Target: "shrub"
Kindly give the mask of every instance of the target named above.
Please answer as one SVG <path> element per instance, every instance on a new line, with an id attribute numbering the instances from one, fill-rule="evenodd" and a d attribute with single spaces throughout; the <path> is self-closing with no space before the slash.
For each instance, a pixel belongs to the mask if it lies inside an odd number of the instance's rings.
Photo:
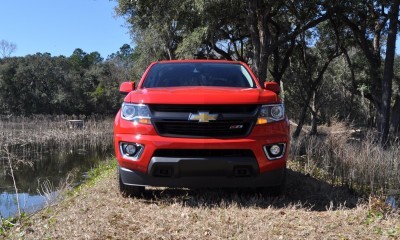
<path id="1" fill-rule="evenodd" d="M 321 134 L 314 136 L 302 135 L 298 138 L 292 140 L 291 151 L 292 159 L 296 162 L 300 163 L 302 170 L 306 173 L 324 178 L 334 184 L 347 185 L 352 188 L 360 191 L 364 193 L 375 194 L 385 194 L 396 189 L 400 184 L 400 146 L 395 142 L 385 149 L 377 142 L 378 134 L 370 130 L 361 131 L 352 130 L 343 123 L 336 122 L 330 127 L 321 127 Z"/>

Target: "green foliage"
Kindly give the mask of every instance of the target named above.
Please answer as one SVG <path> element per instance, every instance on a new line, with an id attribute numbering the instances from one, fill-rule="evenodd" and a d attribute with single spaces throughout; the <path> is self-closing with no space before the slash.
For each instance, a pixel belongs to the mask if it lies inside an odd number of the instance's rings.
<path id="1" fill-rule="evenodd" d="M 27 214 L 23 212 L 22 212 L 20 217 L 15 217 L 3 218 L 2 219 L 0 215 L 0 236 L 2 236 L 10 229 L 17 225 L 21 222 L 25 221 L 27 218 Z"/>
<path id="2" fill-rule="evenodd" d="M 121 97 L 118 90 L 120 82 L 130 80 L 134 74 L 132 70 L 134 63 L 134 50 L 126 44 L 115 54 L 110 55 L 105 62 L 98 52 L 86 53 L 81 49 L 76 49 L 70 57 L 59 56 L 53 57 L 48 53 L 31 55 L 24 57 L 17 57 L 0 59 L 0 113 L 5 114 L 29 115 L 34 114 L 73 114 L 78 115 L 83 114 L 88 115 L 96 113 L 105 114 L 115 114 L 119 108 Z"/>
<path id="3" fill-rule="evenodd" d="M 80 185 L 76 188 L 75 188 L 71 191 L 67 192 L 68 195 L 73 196 L 80 192 L 83 189 L 88 186 L 92 186 L 100 179 L 106 176 L 110 176 L 110 175 L 115 173 L 115 171 L 117 168 L 117 163 L 116 159 L 112 158 L 111 158 L 106 161 L 100 163 L 100 164 L 89 171 L 88 174 L 87 178 L 84 184 Z"/>
<path id="4" fill-rule="evenodd" d="M 94 168 L 90 171 L 88 173 L 88 182 L 93 181 L 104 174 L 104 172 L 109 172 L 107 171 L 115 170 L 117 167 L 117 163 L 116 159 L 112 158 L 111 158 L 107 160 L 109 161 L 103 162 L 101 162 L 98 166 Z"/>
<path id="5" fill-rule="evenodd" d="M 178 58 L 184 58 L 182 59 L 188 58 L 192 58 L 205 39 L 207 35 L 208 31 L 208 27 L 200 27 L 195 29 L 190 33 L 185 34 L 183 37 L 182 43 L 179 45 L 176 51 L 176 54 Z"/>
<path id="6" fill-rule="evenodd" d="M 384 61 L 382 53 L 388 33 L 388 12 L 390 8 L 390 1 L 334 1 L 314 0 L 310 1 L 230 0 L 207 1 L 199 0 L 177 0 L 165 1 L 135 0 L 117 0 L 116 13 L 126 19 L 135 43 L 135 49 L 126 43 L 118 51 L 103 59 L 98 52 L 87 53 L 78 47 L 69 57 L 54 57 L 47 53 L 40 53 L 24 57 L 0 59 L 0 112 L 7 114 L 85 114 L 100 113 L 113 114 L 118 110 L 121 97 L 118 93 L 119 83 L 123 81 L 138 81 L 147 66 L 153 61 L 165 59 L 177 59 L 199 57 L 220 58 L 248 62 L 262 81 L 267 78 L 284 83 L 288 112 L 294 121 L 306 117 L 305 125 L 317 115 L 318 123 L 329 123 L 332 118 L 343 119 L 363 125 L 376 126 L 377 111 L 381 97 Z M 399 59 L 395 59 L 395 75 L 393 83 L 392 115 L 398 115 L 393 121 L 393 127 L 400 129 L 400 114 L 396 114 L 396 109 L 400 109 L 400 87 Z M 343 54 L 330 62 L 320 81 L 311 88 L 326 61 L 336 52 Z M 312 100 L 308 99 L 307 93 L 313 95 Z M 314 117 L 310 118 L 310 112 L 314 113 Z"/>
<path id="7" fill-rule="evenodd" d="M 18 219 L 13 217 L 12 217 L 5 219 L 1 219 L 0 234 L 0 236 L 5 233 L 5 232 L 11 228 L 16 224 L 18 223 Z"/>
<path id="8" fill-rule="evenodd" d="M 318 122 L 330 122 L 331 118 L 345 119 L 374 126 L 377 109 L 379 106 L 383 68 L 382 49 L 384 49 L 384 41 L 388 33 L 388 12 L 390 8 L 390 1 L 368 1 L 364 0 L 350 1 L 334 1 L 314 0 L 310 1 L 230 0 L 206 1 L 198 0 L 192 1 L 186 0 L 158 1 L 140 0 L 135 1 L 117 0 L 118 6 L 116 10 L 117 14 L 126 18 L 136 45 L 135 51 L 136 55 L 135 73 L 140 74 L 150 62 L 161 59 L 192 58 L 196 55 L 202 57 L 221 58 L 231 60 L 239 60 L 249 63 L 262 82 L 267 78 L 272 79 L 278 83 L 282 81 L 288 91 L 289 111 L 296 120 L 310 115 L 305 111 L 298 111 L 305 105 L 312 105 L 313 120 L 318 115 Z M 400 106 L 399 84 L 395 82 L 393 105 Z M 330 59 L 328 69 L 321 71 L 324 63 L 336 54 L 345 54 L 337 59 Z M 320 72 L 323 76 L 321 80 L 316 81 Z M 311 103 L 307 94 L 313 96 Z M 397 118 L 400 126 L 400 114 Z M 313 87 L 311 82 L 318 82 Z"/>
<path id="9" fill-rule="evenodd" d="M 137 58 L 137 66 L 138 71 L 142 71 L 150 62 L 161 59 L 191 58 L 198 53 L 216 58 L 223 58 L 243 60 L 247 61 L 245 57 L 249 51 L 248 38 L 248 28 L 243 24 L 246 20 L 245 2 L 237 0 L 221 1 L 192 1 L 186 0 L 160 1 L 162 0 L 154 1 L 142 0 L 136 1 L 118 0 L 119 5 L 116 10 L 119 15 L 126 17 L 132 33 L 133 38 L 136 44 Z"/>

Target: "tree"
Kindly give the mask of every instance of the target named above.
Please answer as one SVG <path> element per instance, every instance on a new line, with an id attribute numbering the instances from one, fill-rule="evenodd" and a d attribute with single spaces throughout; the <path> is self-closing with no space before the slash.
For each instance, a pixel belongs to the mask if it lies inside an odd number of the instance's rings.
<path id="1" fill-rule="evenodd" d="M 203 51 L 206 56 L 214 58 L 221 58 L 229 60 L 236 60 L 250 63 L 251 61 L 249 54 L 250 52 L 250 43 L 249 39 L 250 33 L 248 28 L 246 25 L 246 6 L 245 1 L 235 0 L 228 1 L 199 1 L 196 5 L 196 10 L 198 17 L 195 21 L 189 22 L 194 26 L 190 27 L 194 30 L 188 29 L 194 34 L 186 34 L 183 39 L 183 43 L 187 40 L 191 40 L 193 43 L 193 37 L 197 37 L 198 41 L 197 49 L 198 48 Z"/>
<path id="2" fill-rule="evenodd" d="M 62 69 L 63 59 L 58 57 L 52 57 L 46 54 L 37 54 L 24 57 L 12 58 L 7 58 L 0 67 L 0 101 L 3 102 L 2 112 L 7 113 L 13 113 L 27 115 L 45 113 L 50 114 L 57 113 L 58 108 L 53 101 L 57 91 L 57 86 L 65 81 L 65 77 Z"/>
<path id="3" fill-rule="evenodd" d="M 389 122 L 390 111 L 391 91 L 393 71 L 393 61 L 398 20 L 398 1 L 359 0 L 357 1 L 347 2 L 341 5 L 341 11 L 337 12 L 334 29 L 338 32 L 342 25 L 346 26 L 346 34 L 342 34 L 342 41 L 352 42 L 359 47 L 363 54 L 367 63 L 366 68 L 366 72 L 368 77 L 365 82 L 367 88 L 362 92 L 363 96 L 373 103 L 376 110 L 377 126 L 378 130 L 381 134 L 381 143 L 386 142 L 390 121 Z M 382 70 L 382 43 L 386 35 L 388 29 L 386 52 L 385 66 Z M 361 93 L 356 82 L 353 86 L 353 92 Z M 387 25 L 390 17 L 390 26 Z M 387 13 L 388 9 L 390 13 Z"/>
<path id="4" fill-rule="evenodd" d="M 275 82 L 280 83 L 281 78 L 287 67 L 289 58 L 293 50 L 295 37 L 309 29 L 310 29 L 327 20 L 333 12 L 333 8 L 326 7 L 324 1 L 280 1 L 258 0 L 249 0 L 247 3 L 247 25 L 250 29 L 250 33 L 252 46 L 252 66 L 261 83 L 266 80 L 269 67 L 269 61 L 271 56 L 273 56 L 273 67 L 271 72 Z"/>
<path id="5" fill-rule="evenodd" d="M 159 0 L 155 1 L 143 0 L 134 1 L 126 0 L 118 0 L 118 6 L 116 10 L 118 15 L 125 16 L 130 26 L 133 37 L 136 42 L 138 47 L 147 53 L 149 61 L 154 61 L 158 57 L 165 59 L 175 59 L 175 54 L 178 44 L 181 40 L 184 29 L 184 23 L 190 20 L 191 15 L 187 14 L 186 9 L 191 9 L 192 2 L 175 0 L 167 1 Z"/>
<path id="6" fill-rule="evenodd" d="M 323 24 L 312 31 L 307 31 L 303 33 L 298 37 L 290 70 L 286 77 L 288 80 L 288 93 L 295 96 L 296 101 L 300 109 L 299 114 L 298 124 L 292 137 L 296 138 L 299 136 L 306 119 L 308 110 L 311 112 L 311 133 L 312 135 L 317 133 L 317 121 L 320 109 L 323 105 L 322 103 L 324 98 L 321 89 L 324 80 L 324 76 L 329 66 L 333 60 L 341 55 L 341 52 L 338 46 L 337 41 L 332 32 L 329 24 Z M 317 37 L 318 41 L 313 43 Z"/>
<path id="7" fill-rule="evenodd" d="M 10 57 L 12 53 L 14 53 L 17 48 L 16 44 L 9 42 L 5 40 L 1 40 L 0 43 L 0 53 L 2 57 L 3 58 Z"/>
<path id="8" fill-rule="evenodd" d="M 332 11 L 328 4 L 321 0 L 305 1 L 281 1 L 259 0 L 242 1 L 238 0 L 208 1 L 191 1 L 185 0 L 159 1 L 137 0 L 139 1 L 118 0 L 117 14 L 125 16 L 130 26 L 139 51 L 143 51 L 149 61 L 155 60 L 156 56 L 165 59 L 174 59 L 178 57 L 188 57 L 199 51 L 204 56 L 209 56 L 231 60 L 237 60 L 249 62 L 262 84 L 265 80 L 269 71 L 276 82 L 280 82 L 283 75 L 289 64 L 289 59 L 293 51 L 296 37 L 303 32 L 316 26 L 320 23 L 328 19 Z M 272 68 L 268 63 L 272 59 Z"/>
<path id="9" fill-rule="evenodd" d="M 113 54 L 109 55 L 106 61 L 107 62 L 115 65 L 115 68 L 119 70 L 114 73 L 117 77 L 119 81 L 123 81 L 138 80 L 140 76 L 140 73 L 136 72 L 135 71 L 137 65 L 138 53 L 137 54 L 138 48 L 134 49 L 128 44 L 124 44 L 124 45 L 120 47 L 120 50 Z"/>
<path id="10" fill-rule="evenodd" d="M 392 113 L 391 120 L 391 126 L 392 128 L 395 133 L 400 133 L 400 93 L 399 89 L 400 85 L 400 56 L 396 56 L 395 58 L 394 67 L 395 76 L 394 77 L 395 81 L 394 83 L 396 89 L 397 87 L 397 91 L 394 92 L 394 104 L 391 113 Z"/>
<path id="11" fill-rule="evenodd" d="M 396 39 L 398 26 L 399 6 L 400 0 L 393 0 L 390 7 L 389 18 L 390 23 L 389 25 L 387 42 L 386 47 L 386 55 L 383 75 L 382 84 L 382 102 L 379 113 L 379 124 L 378 128 L 382 135 L 381 140 L 381 144 L 386 145 L 389 133 L 390 125 L 390 112 L 392 93 L 392 86 L 393 74 L 394 62 L 396 43 Z"/>
<path id="12" fill-rule="evenodd" d="M 5 114 L 30 115 L 35 114 L 83 114 L 87 115 L 95 113 L 108 114 L 115 114 L 119 107 L 121 97 L 118 91 L 121 67 L 109 62 L 104 62 L 98 52 L 93 52 L 87 55 L 82 49 L 78 49 L 68 58 L 63 56 L 53 57 L 47 53 L 38 53 L 34 55 L 28 55 L 24 57 L 13 57 L 0 59 L 0 113 Z"/>

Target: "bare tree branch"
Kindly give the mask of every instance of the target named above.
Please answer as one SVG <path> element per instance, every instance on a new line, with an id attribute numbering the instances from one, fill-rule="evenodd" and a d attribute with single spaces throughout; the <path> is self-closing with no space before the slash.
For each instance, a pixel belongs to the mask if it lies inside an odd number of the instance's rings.
<path id="1" fill-rule="evenodd" d="M 3 58 L 10 57 L 12 53 L 14 53 L 17 47 L 16 48 L 16 44 L 9 42 L 5 40 L 1 40 L 0 43 L 0 54 L 2 57 Z"/>

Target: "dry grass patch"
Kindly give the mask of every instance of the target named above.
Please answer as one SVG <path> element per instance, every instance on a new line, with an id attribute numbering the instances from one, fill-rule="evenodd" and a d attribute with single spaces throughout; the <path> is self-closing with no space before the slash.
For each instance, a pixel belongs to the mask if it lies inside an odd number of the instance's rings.
<path id="1" fill-rule="evenodd" d="M 346 189 L 335 187 L 298 172 L 289 171 L 289 179 L 286 193 L 279 197 L 270 197 L 251 190 L 193 190 L 153 188 L 140 199 L 123 197 L 118 191 L 115 169 L 111 169 L 104 173 L 93 183 L 84 186 L 72 196 L 57 206 L 34 216 L 22 227 L 13 229 L 11 238 L 38 239 L 322 239 L 365 239 L 400 238 L 399 216 L 394 213 L 383 215 L 373 215 L 368 201 L 363 203 Z"/>
<path id="2" fill-rule="evenodd" d="M 383 148 L 379 143 L 379 134 L 371 130 L 354 130 L 342 122 L 335 122 L 329 127 L 325 126 L 320 128 L 320 134 L 316 136 L 311 136 L 303 134 L 297 139 L 292 140 L 290 152 L 291 156 L 299 166 L 298 170 L 324 180 L 332 184 L 346 186 L 366 195 L 394 195 L 400 198 L 400 146 L 398 138 L 393 138 L 387 148 Z"/>
<path id="3" fill-rule="evenodd" d="M 34 115 L 30 117 L 21 117 L 0 115 L 0 146 L 6 146 L 13 151 L 23 152 L 23 154 L 32 154 L 32 152 L 40 152 L 48 150 L 48 148 L 57 149 L 71 148 L 77 146 L 107 148 L 111 145 L 112 137 L 113 122 L 111 118 L 96 115 L 90 116 L 85 116 L 49 115 Z M 68 124 L 68 120 L 83 119 L 84 123 L 81 127 L 75 128 Z"/>

